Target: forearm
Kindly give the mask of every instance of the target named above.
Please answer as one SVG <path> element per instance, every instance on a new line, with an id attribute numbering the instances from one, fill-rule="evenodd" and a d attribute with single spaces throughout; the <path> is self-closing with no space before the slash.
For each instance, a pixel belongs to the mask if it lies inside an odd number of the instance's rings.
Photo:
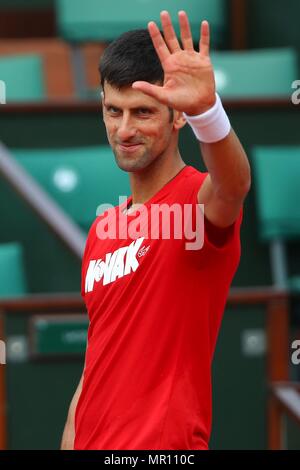
<path id="1" fill-rule="evenodd" d="M 78 401 L 82 390 L 83 376 L 82 376 L 78 386 L 74 395 L 71 402 L 69 409 L 66 423 L 64 429 L 61 444 L 61 450 L 73 450 L 74 446 L 75 430 L 75 414 Z"/>
<path id="2" fill-rule="evenodd" d="M 210 176 L 214 192 L 220 197 L 229 201 L 238 199 L 247 194 L 251 183 L 250 166 L 245 152 L 235 132 L 231 129 L 230 133 L 222 140 L 212 143 L 201 143 L 200 146 L 203 159 Z"/>

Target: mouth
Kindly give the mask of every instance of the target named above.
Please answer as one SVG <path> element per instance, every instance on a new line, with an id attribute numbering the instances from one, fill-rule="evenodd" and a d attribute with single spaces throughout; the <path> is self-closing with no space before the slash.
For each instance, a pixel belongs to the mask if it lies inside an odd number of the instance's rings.
<path id="1" fill-rule="evenodd" d="M 120 149 L 121 150 L 126 153 L 132 153 L 134 152 L 142 146 L 142 144 L 128 144 L 122 143 L 124 144 L 118 144 L 118 145 Z"/>

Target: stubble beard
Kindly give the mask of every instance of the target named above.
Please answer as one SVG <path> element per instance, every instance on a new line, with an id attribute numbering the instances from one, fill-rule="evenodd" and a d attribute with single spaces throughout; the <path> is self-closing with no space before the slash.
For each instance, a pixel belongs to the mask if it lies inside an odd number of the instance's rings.
<path id="1" fill-rule="evenodd" d="M 115 158 L 117 164 L 120 169 L 127 172 L 133 172 L 140 171 L 146 168 L 151 164 L 154 159 L 155 161 L 155 156 L 151 156 L 148 150 L 146 148 L 141 155 L 134 156 L 130 156 L 122 155 L 122 152 L 115 149 L 117 148 L 112 148 Z"/>

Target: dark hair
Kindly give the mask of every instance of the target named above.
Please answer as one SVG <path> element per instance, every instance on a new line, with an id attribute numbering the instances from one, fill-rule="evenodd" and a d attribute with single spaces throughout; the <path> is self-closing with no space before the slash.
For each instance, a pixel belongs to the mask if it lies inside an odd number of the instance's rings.
<path id="1" fill-rule="evenodd" d="M 147 81 L 151 83 L 159 82 L 163 84 L 164 74 L 159 58 L 154 48 L 148 29 L 138 29 L 126 32 L 115 40 L 105 49 L 100 61 L 99 70 L 101 78 L 101 84 L 103 90 L 105 81 L 111 85 L 120 88 L 131 85 L 135 81 Z"/>

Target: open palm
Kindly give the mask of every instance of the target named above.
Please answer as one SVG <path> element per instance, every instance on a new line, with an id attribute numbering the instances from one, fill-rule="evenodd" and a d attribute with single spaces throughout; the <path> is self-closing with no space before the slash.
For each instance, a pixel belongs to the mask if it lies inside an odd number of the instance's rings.
<path id="1" fill-rule="evenodd" d="M 177 38 L 168 12 L 164 11 L 160 13 L 164 37 L 163 38 L 156 24 L 153 22 L 148 23 L 148 30 L 164 71 L 164 81 L 163 86 L 151 84 L 149 82 L 139 81 L 133 83 L 133 88 L 141 91 L 153 97 L 162 103 L 167 105 L 172 108 L 190 115 L 200 114 L 210 108 L 215 103 L 215 84 L 213 68 L 209 56 L 209 26 L 206 20 L 202 22 L 201 27 L 199 46 L 199 52 L 194 50 L 193 42 L 188 18 L 185 12 L 179 12 L 180 31 L 182 47 L 181 47 Z"/>

